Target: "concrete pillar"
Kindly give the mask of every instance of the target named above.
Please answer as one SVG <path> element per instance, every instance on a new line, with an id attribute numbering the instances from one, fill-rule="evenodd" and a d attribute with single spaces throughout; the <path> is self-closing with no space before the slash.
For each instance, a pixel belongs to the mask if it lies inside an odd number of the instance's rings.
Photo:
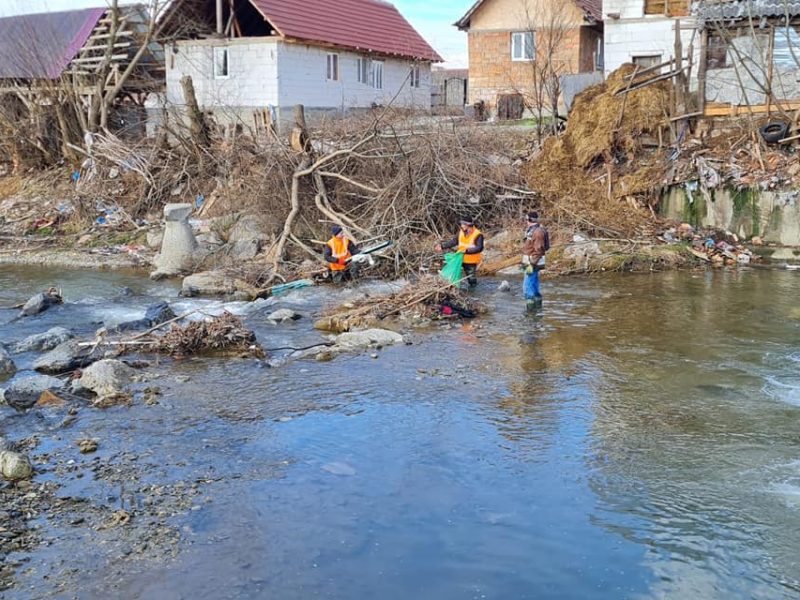
<path id="1" fill-rule="evenodd" d="M 188 221 L 193 208 L 191 204 L 167 204 L 164 208 L 164 215 L 166 223 L 161 249 L 154 261 L 157 270 L 150 276 L 155 279 L 178 275 L 187 271 L 191 270 L 198 245 Z"/>

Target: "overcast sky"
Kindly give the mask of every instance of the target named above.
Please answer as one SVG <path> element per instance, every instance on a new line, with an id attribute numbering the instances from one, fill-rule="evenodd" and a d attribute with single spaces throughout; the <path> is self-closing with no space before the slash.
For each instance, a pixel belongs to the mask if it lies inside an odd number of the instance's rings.
<path id="1" fill-rule="evenodd" d="M 466 35 L 451 25 L 466 12 L 475 0 L 393 0 L 394 4 L 435 49 L 447 60 L 447 66 L 460 67 L 467 67 Z M 102 6 L 106 0 L 0 0 L 0 16 L 32 12 L 56 11 L 87 7 Z"/>

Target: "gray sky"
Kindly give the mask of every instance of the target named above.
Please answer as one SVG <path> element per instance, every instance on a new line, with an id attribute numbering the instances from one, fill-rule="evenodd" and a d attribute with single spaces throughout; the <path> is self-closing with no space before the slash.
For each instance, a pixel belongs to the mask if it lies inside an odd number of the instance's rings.
<path id="1" fill-rule="evenodd" d="M 460 67 L 467 67 L 466 34 L 457 30 L 452 24 L 466 12 L 475 0 L 439 0 L 435 3 L 428 0 L 390 0 L 423 36 L 447 60 L 447 66 Z M 101 6 L 109 4 L 106 0 L 0 0 L 0 17 L 24 13 L 56 11 Z M 124 0 L 119 0 L 123 4 L 132 2 Z"/>

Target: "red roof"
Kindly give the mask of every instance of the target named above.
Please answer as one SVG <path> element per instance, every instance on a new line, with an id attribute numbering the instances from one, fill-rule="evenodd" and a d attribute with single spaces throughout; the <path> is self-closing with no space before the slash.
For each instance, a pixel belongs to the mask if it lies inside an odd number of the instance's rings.
<path id="1" fill-rule="evenodd" d="M 392 4 L 379 0 L 251 0 L 270 24 L 284 37 L 339 46 L 358 50 L 438 62 L 444 60 L 410 24 Z"/>

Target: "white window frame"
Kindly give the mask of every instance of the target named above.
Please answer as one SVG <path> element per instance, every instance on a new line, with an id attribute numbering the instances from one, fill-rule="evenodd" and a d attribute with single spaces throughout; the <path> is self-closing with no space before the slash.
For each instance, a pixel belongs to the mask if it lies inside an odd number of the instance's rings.
<path id="1" fill-rule="evenodd" d="M 335 82 L 339 81 L 339 77 L 340 73 L 339 68 L 339 54 L 335 53 L 327 53 L 326 63 L 327 67 L 326 76 L 327 81 L 331 81 Z"/>
<path id="2" fill-rule="evenodd" d="M 370 73 L 371 75 L 370 59 L 363 57 L 359 57 L 357 60 L 357 81 L 362 84 L 370 85 Z"/>
<path id="3" fill-rule="evenodd" d="M 213 49 L 213 55 L 212 59 L 213 65 L 213 75 L 214 79 L 228 79 L 230 76 L 230 56 L 229 47 L 225 46 L 215 46 Z M 220 57 L 224 57 L 224 73 L 220 73 Z"/>
<path id="4" fill-rule="evenodd" d="M 536 49 L 535 42 L 535 31 L 524 31 L 522 32 L 512 32 L 511 39 L 511 59 L 515 62 L 529 62 L 535 60 Z M 525 43 L 530 39 L 530 43 Z"/>
<path id="5" fill-rule="evenodd" d="M 384 61 L 371 60 L 370 63 L 370 83 L 374 89 L 382 90 L 383 87 Z"/>
<path id="6" fill-rule="evenodd" d="M 420 67 L 417 63 L 411 66 L 410 77 L 410 87 L 415 88 L 420 88 Z"/>

